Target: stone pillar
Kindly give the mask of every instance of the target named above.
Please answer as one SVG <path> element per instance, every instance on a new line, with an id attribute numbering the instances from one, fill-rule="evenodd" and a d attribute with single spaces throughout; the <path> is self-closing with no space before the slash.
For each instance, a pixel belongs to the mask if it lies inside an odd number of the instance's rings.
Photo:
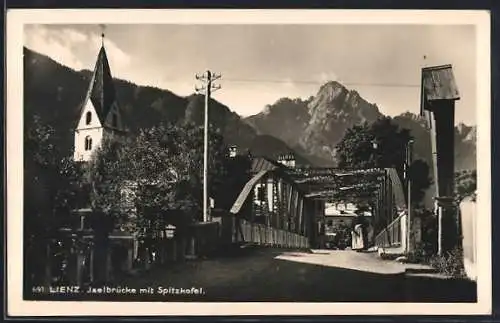
<path id="1" fill-rule="evenodd" d="M 46 240 L 45 253 L 45 258 L 44 256 L 45 263 L 43 279 L 44 286 L 48 289 L 50 285 L 51 287 L 52 281 L 52 269 L 53 261 L 51 244 L 54 243 L 50 240 Z"/>
<path id="2" fill-rule="evenodd" d="M 411 220 L 411 227 L 409 241 L 409 251 L 411 252 L 415 251 L 418 245 L 421 241 L 422 231 L 421 223 L 421 219 L 418 217 L 412 216 Z"/>
<path id="3" fill-rule="evenodd" d="M 186 239 L 185 237 L 181 237 L 178 242 L 179 242 L 177 245 L 176 251 L 180 253 L 176 253 L 176 255 L 177 259 L 182 261 L 185 259 L 186 249 Z"/>
<path id="4" fill-rule="evenodd" d="M 111 245 L 109 245 L 106 251 L 106 258 L 105 263 L 106 273 L 105 277 L 106 281 L 110 281 L 112 278 L 113 271 L 111 258 L 112 250 Z"/>
<path id="5" fill-rule="evenodd" d="M 134 260 L 138 258 L 139 254 L 138 255 L 139 251 L 139 241 L 136 236 L 135 238 L 134 236 L 133 243 L 133 258 Z"/>
<path id="6" fill-rule="evenodd" d="M 151 268 L 151 256 L 150 251 L 151 253 L 150 247 L 146 247 L 148 248 L 145 248 L 145 255 L 144 259 L 145 265 L 145 269 L 148 270 Z"/>
<path id="7" fill-rule="evenodd" d="M 127 266 L 126 270 L 129 272 L 132 271 L 133 267 L 134 253 L 134 244 L 133 244 L 127 248 Z"/>
<path id="8" fill-rule="evenodd" d="M 194 236 L 195 235 L 192 235 L 188 237 L 188 253 L 187 253 L 190 258 L 195 257 L 196 255 L 196 240 Z"/>
<path id="9" fill-rule="evenodd" d="M 84 261 L 85 256 L 82 252 L 78 251 L 77 250 L 76 259 L 76 284 L 78 285 L 82 285 L 83 281 Z"/>
<path id="10" fill-rule="evenodd" d="M 172 246 L 170 247 L 171 253 L 171 257 L 169 257 L 171 261 L 175 262 L 177 259 L 177 249 L 178 249 L 177 245 L 177 241 L 176 239 L 172 239 L 170 245 Z"/>
<path id="11" fill-rule="evenodd" d="M 89 269 L 90 278 L 90 282 L 93 283 L 94 281 L 94 246 L 95 245 L 91 244 L 90 251 Z"/>

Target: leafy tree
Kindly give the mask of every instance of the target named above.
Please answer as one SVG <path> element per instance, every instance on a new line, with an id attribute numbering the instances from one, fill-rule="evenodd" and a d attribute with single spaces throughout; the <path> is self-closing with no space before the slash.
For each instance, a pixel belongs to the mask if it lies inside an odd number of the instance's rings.
<path id="1" fill-rule="evenodd" d="M 215 192 L 216 208 L 229 211 L 244 186 L 250 178 L 251 160 L 248 155 L 238 155 L 232 158 L 226 158 L 224 162 L 223 172 L 220 178 L 219 184 Z"/>
<path id="2" fill-rule="evenodd" d="M 50 125 L 43 123 L 39 117 L 35 116 L 26 123 L 24 138 L 24 231 L 25 253 L 25 274 L 26 287 L 33 283 L 48 284 L 51 278 L 51 264 L 52 256 L 50 246 L 53 239 L 57 237 L 60 228 L 68 224 L 70 210 L 77 204 L 77 193 L 80 188 L 80 169 L 70 156 L 65 156 L 58 144 L 60 141 L 54 129 Z"/>
<path id="3" fill-rule="evenodd" d="M 85 189 L 89 205 L 92 210 L 89 221 L 94 233 L 95 254 L 94 255 L 95 262 L 101 264 L 95 273 L 95 278 L 96 282 L 103 283 L 107 281 L 108 253 L 110 245 L 109 235 L 115 229 L 124 225 L 129 225 L 130 232 L 134 230 L 134 221 L 130 211 L 125 209 L 126 205 L 122 196 L 123 189 L 126 187 L 128 175 L 124 158 L 127 152 L 126 147 L 122 141 L 106 138 L 97 149 L 91 159 L 85 166 L 85 175 L 83 179 L 85 184 Z"/>
<path id="4" fill-rule="evenodd" d="M 424 199 L 427 190 L 432 182 L 430 178 L 430 169 L 428 164 L 424 160 L 418 159 L 414 160 L 410 167 L 409 172 L 409 176 L 412 182 L 412 196 L 413 204 L 420 204 Z"/>
<path id="5" fill-rule="evenodd" d="M 458 202 L 462 201 L 465 197 L 471 197 L 475 200 L 476 195 L 477 183 L 477 174 L 476 170 L 466 170 L 459 172 L 455 173 L 455 192 L 456 198 Z"/>
<path id="6" fill-rule="evenodd" d="M 90 188 L 90 202 L 95 215 L 92 222 L 96 235 L 96 243 L 100 244 L 99 250 L 104 258 L 109 241 L 109 234 L 113 228 L 121 227 L 138 234 L 144 241 L 143 247 L 154 247 L 154 237 L 170 223 L 177 227 L 176 234 L 183 235 L 188 224 L 201 219 L 203 203 L 203 128 L 192 124 L 161 124 L 154 127 L 141 130 L 138 135 L 121 141 L 105 141 L 95 154 L 87 169 L 87 183 Z M 223 183 L 226 150 L 219 132 L 209 129 L 209 195 L 214 196 Z"/>
<path id="7" fill-rule="evenodd" d="M 91 224 L 96 234 L 106 236 L 110 233 L 113 228 L 123 222 L 125 215 L 123 208 L 122 190 L 126 182 L 127 176 L 127 170 L 123 159 L 126 153 L 125 145 L 121 142 L 116 140 L 104 140 L 101 146 L 96 150 L 94 155 L 90 161 L 86 166 L 86 175 L 84 179 L 86 188 L 88 192 L 90 206 L 93 211 L 94 216 L 91 220 Z"/>
<path id="8" fill-rule="evenodd" d="M 182 227 L 194 221 L 201 219 L 203 188 L 203 128 L 190 124 L 180 125 L 162 124 L 155 127 L 141 130 L 137 137 L 133 138 L 120 148 L 110 146 L 106 153 L 97 156 L 94 168 L 99 175 L 94 177 L 104 184 L 102 190 L 94 183 L 94 205 L 108 212 L 123 212 L 123 197 L 120 193 L 120 188 L 127 184 L 133 192 L 131 202 L 136 207 L 137 215 L 135 221 L 136 229 L 149 236 L 157 229 L 168 223 Z M 215 192 L 222 170 L 225 151 L 221 135 L 214 131 L 210 131 L 209 138 L 209 165 L 210 195 Z M 111 218 L 116 220 L 124 217 L 117 214 L 109 214 Z M 109 192 L 105 187 L 113 187 L 113 192 Z"/>
<path id="9" fill-rule="evenodd" d="M 97 215 L 94 222 L 97 229 L 108 232 L 115 226 L 127 227 L 131 231 L 137 231 L 151 235 L 157 229 L 168 223 L 182 227 L 201 218 L 203 203 L 203 128 L 192 124 L 175 125 L 169 124 L 162 124 L 158 126 L 141 130 L 137 136 L 124 141 L 105 141 L 95 154 L 87 169 L 87 184 L 90 188 L 90 205 Z M 214 196 L 221 187 L 226 152 L 222 136 L 217 131 L 209 130 L 209 196 Z M 132 193 L 125 199 L 126 192 Z"/>
<path id="10" fill-rule="evenodd" d="M 365 123 L 361 125 L 356 125 L 346 131 L 345 135 L 336 147 L 338 160 L 338 166 L 341 168 L 364 169 L 369 168 L 395 168 L 402 179 L 404 178 L 404 166 L 406 159 L 406 149 L 408 141 L 412 138 L 407 129 L 402 129 L 395 124 L 390 117 L 383 117 L 371 124 Z M 429 167 L 424 161 L 416 159 L 412 164 L 408 172 L 412 180 L 412 199 L 414 204 L 420 203 L 425 195 L 425 190 L 430 186 L 431 182 L 429 176 Z"/>
<path id="11" fill-rule="evenodd" d="M 342 140 L 338 143 L 336 147 L 338 162 L 338 166 L 341 168 L 358 168 L 362 169 L 374 167 L 375 166 L 375 162 L 373 158 L 374 152 L 372 145 L 372 141 L 374 140 L 374 136 L 370 131 L 370 127 L 368 123 L 364 123 L 360 125 L 355 125 L 347 130 Z"/>

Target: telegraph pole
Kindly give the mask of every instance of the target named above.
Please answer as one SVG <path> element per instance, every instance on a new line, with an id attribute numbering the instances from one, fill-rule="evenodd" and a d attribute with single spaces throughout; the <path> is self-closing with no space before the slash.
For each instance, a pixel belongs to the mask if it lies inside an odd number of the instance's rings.
<path id="1" fill-rule="evenodd" d="M 209 69 L 202 75 L 196 75 L 196 79 L 202 82 L 204 84 L 199 88 L 195 87 L 196 93 L 205 93 L 204 120 L 204 145 L 203 178 L 203 221 L 208 223 L 208 154 L 208 129 L 209 125 L 208 118 L 209 105 L 211 94 L 222 87 L 222 86 L 213 84 L 213 82 L 221 78 L 221 75 L 212 73 Z"/>

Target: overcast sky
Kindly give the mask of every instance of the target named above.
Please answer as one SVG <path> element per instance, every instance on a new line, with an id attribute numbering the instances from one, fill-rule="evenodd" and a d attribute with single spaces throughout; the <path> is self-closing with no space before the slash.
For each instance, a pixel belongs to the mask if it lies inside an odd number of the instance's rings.
<path id="1" fill-rule="evenodd" d="M 348 88 L 357 90 L 365 99 L 378 105 L 382 112 L 392 116 L 408 111 L 419 113 L 419 94 L 420 68 L 424 65 L 452 64 L 461 96 L 456 106 L 456 123 L 476 124 L 476 39 L 474 26 L 376 25 L 106 25 L 105 30 L 105 44 L 113 75 L 139 84 L 168 89 L 180 95 L 192 94 L 196 84 L 195 75 L 208 69 L 222 73 L 221 88 L 213 97 L 243 116 L 255 114 L 281 97 L 306 97 L 316 94 L 321 84 L 330 80 L 338 80 Z M 93 69 L 101 41 L 101 27 L 97 25 L 25 25 L 25 45 L 29 48 L 47 55 L 59 62 L 75 69 Z"/>

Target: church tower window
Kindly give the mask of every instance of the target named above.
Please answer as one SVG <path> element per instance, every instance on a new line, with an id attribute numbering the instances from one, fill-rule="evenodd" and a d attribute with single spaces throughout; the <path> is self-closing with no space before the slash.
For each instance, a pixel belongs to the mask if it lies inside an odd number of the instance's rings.
<path id="1" fill-rule="evenodd" d="M 113 112 L 112 119 L 112 125 L 115 129 L 118 125 L 118 119 L 116 114 L 114 113 Z"/>
<path id="2" fill-rule="evenodd" d="M 92 138 L 89 136 L 88 135 L 85 139 L 85 150 L 87 151 L 92 149 Z"/>
<path id="3" fill-rule="evenodd" d="M 92 119 L 92 115 L 90 111 L 86 113 L 86 125 L 89 125 L 90 124 Z"/>

